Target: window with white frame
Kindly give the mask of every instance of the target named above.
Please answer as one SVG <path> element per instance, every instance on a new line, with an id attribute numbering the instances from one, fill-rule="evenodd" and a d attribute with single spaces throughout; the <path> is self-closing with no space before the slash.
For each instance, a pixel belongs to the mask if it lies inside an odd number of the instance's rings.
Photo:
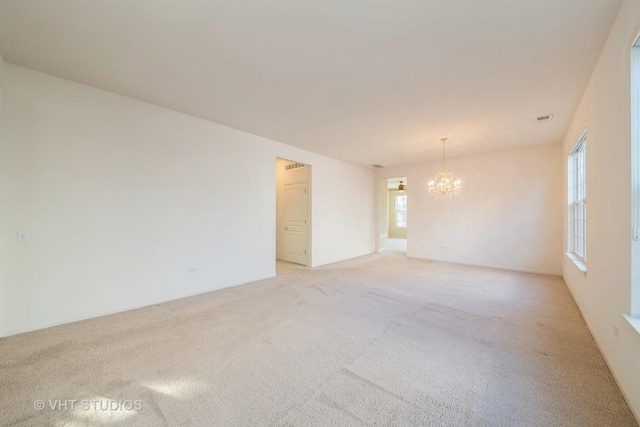
<path id="1" fill-rule="evenodd" d="M 587 242 L 586 229 L 587 221 L 586 178 L 586 132 L 583 132 L 577 142 L 570 154 L 569 177 L 570 189 L 570 208 L 572 213 L 570 226 L 572 239 L 571 252 L 584 261 L 587 259 Z"/>
<path id="2" fill-rule="evenodd" d="M 396 210 L 396 227 L 401 228 L 407 228 L 407 195 L 405 194 L 403 195 L 396 195 L 396 202 L 395 206 Z"/>

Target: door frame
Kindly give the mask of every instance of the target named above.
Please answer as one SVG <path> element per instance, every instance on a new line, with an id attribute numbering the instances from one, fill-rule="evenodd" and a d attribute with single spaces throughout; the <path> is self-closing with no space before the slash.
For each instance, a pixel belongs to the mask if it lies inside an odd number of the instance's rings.
<path id="1" fill-rule="evenodd" d="M 395 180 L 402 179 L 407 185 L 406 193 L 408 196 L 410 192 L 408 183 L 409 179 L 408 174 L 398 176 L 397 175 L 386 176 L 382 174 L 378 176 L 376 186 L 376 220 L 377 224 L 376 231 L 376 251 L 379 252 L 388 247 L 389 231 L 389 220 L 390 216 L 389 207 L 389 190 L 388 186 L 390 180 Z M 407 236 L 406 238 L 408 246 L 410 233 L 409 230 L 410 217 L 408 215 L 407 220 Z"/>
<path id="2" fill-rule="evenodd" d="M 276 246 L 278 241 L 278 233 L 284 233 L 284 225 L 280 231 L 278 212 L 280 208 L 285 209 L 284 204 L 284 192 L 285 184 L 299 183 L 306 182 L 307 192 L 307 239 L 306 243 L 307 247 L 307 260 L 304 266 L 309 267 L 313 267 L 313 252 L 312 248 L 313 230 L 313 214 L 312 210 L 313 190 L 312 186 L 313 168 L 311 164 L 303 162 L 280 157 L 276 157 L 275 185 L 274 198 L 275 196 L 276 221 L 275 225 L 276 237 Z M 297 163 L 304 164 L 307 170 L 305 174 L 305 179 L 297 179 L 293 178 L 288 180 L 285 172 L 278 170 L 278 162 L 293 163 Z M 277 256 L 277 246 L 276 249 L 276 256 L 274 260 L 274 265 L 276 260 L 286 261 Z M 279 200 L 278 194 L 283 195 L 282 200 Z M 281 193 L 279 187 L 283 187 Z M 283 206 L 279 206 L 281 202 Z M 284 240 L 280 239 L 281 243 Z"/>
<path id="3" fill-rule="evenodd" d="M 379 252 L 388 247 L 388 218 L 389 214 L 388 201 L 388 178 L 382 178 L 378 180 L 377 191 L 377 197 L 376 216 L 377 222 L 376 226 L 377 230 L 376 235 L 376 251 Z"/>

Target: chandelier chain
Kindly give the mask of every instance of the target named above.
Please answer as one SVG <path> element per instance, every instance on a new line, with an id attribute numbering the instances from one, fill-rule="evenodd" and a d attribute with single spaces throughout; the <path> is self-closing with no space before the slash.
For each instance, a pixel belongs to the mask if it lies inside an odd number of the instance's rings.
<path id="1" fill-rule="evenodd" d="M 442 138 L 443 148 L 443 156 L 442 167 L 444 173 L 445 171 L 445 146 L 447 138 Z"/>

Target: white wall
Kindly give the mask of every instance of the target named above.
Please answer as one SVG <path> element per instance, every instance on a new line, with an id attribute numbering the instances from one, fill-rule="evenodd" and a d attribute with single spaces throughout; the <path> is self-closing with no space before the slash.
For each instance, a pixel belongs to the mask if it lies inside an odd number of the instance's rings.
<path id="1" fill-rule="evenodd" d="M 407 236 L 408 256 L 413 257 L 541 273 L 561 274 L 562 250 L 562 202 L 560 144 L 521 149 L 447 160 L 447 170 L 463 180 L 463 189 L 459 197 L 449 200 L 439 200 L 429 197 L 425 186 L 441 168 L 441 161 L 377 171 L 379 178 L 406 175 L 411 184 L 408 188 L 408 221 Z"/>
<path id="2" fill-rule="evenodd" d="M 375 209 L 375 170 L 357 166 L 282 144 L 272 143 L 278 145 L 274 149 L 275 157 L 294 160 L 311 166 L 311 187 L 312 209 L 311 216 L 312 228 L 311 232 L 312 244 L 312 267 L 319 266 L 370 253 L 375 251 L 376 214 Z"/>
<path id="3" fill-rule="evenodd" d="M 579 133 L 587 125 L 587 229 L 588 255 L 586 276 L 565 256 L 563 267 L 563 275 L 589 327 L 630 404 L 638 420 L 640 420 L 640 335 L 621 317 L 621 313 L 630 314 L 631 276 L 631 176 L 630 47 L 640 31 L 640 0 L 625 0 L 563 143 L 562 158 L 566 183 L 568 153 Z M 568 230 L 566 222 L 564 232 L 566 250 Z M 618 337 L 613 334 L 613 324 L 619 328 Z"/>
<path id="4" fill-rule="evenodd" d="M 3 253 L 0 248 L 0 336 L 2 336 L 4 322 L 3 321 L 2 311 L 6 303 L 3 303 L 3 299 L 6 299 L 4 293 L 3 294 L 4 287 L 2 283 L 2 275 L 7 267 L 6 260 L 2 257 Z M 2 141 L 3 128 L 2 123 L 3 125 L 4 87 L 4 69 L 5 65 L 0 54 L 0 142 Z M 0 143 L 0 177 L 3 177 L 3 162 L 1 161 L 4 154 L 3 151 L 2 144 Z M 2 223 L 1 218 L 3 209 L 2 206 L 2 186 L 0 181 L 0 228 Z M 0 239 L 3 237 L 0 233 Z"/>
<path id="5" fill-rule="evenodd" d="M 4 64 L 1 54 L 0 57 L 0 87 L 4 86 L 3 85 L 4 71 Z"/>
<path id="6" fill-rule="evenodd" d="M 186 115 L 12 65 L 6 63 L 0 173 L 0 336 L 194 294 L 275 275 L 275 157 L 292 158 L 313 165 L 313 266 L 373 252 L 375 229 L 374 172 Z M 29 230 L 30 243 L 17 243 L 17 230 Z M 197 267 L 198 273 L 188 274 L 188 267 Z"/>

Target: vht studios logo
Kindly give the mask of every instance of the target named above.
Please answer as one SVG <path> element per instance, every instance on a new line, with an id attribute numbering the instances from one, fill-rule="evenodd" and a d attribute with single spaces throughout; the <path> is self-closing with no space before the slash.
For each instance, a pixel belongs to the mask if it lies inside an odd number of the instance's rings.
<path id="1" fill-rule="evenodd" d="M 46 409 L 54 411 L 73 411 L 77 409 L 85 411 L 139 411 L 143 409 L 143 402 L 139 400 L 111 400 L 103 399 L 87 400 L 65 399 L 51 399 L 47 400 L 36 400 L 34 403 L 34 409 L 41 411 Z"/>

